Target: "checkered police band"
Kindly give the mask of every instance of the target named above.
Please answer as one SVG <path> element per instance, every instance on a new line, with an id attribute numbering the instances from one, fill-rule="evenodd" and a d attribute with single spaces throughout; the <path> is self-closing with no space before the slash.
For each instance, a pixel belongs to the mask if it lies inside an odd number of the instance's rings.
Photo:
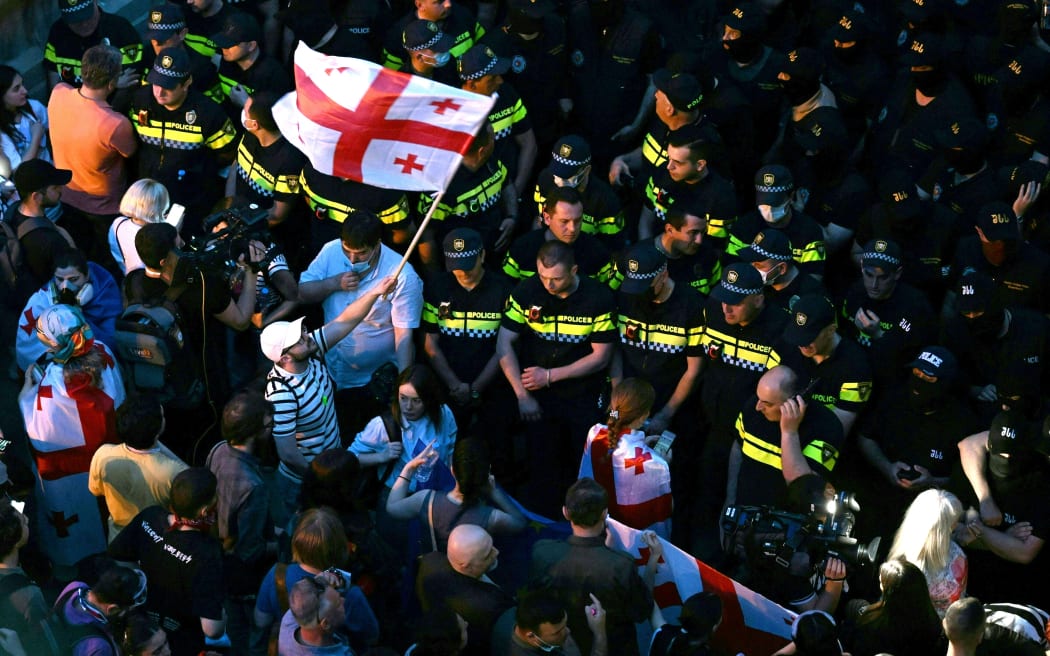
<path id="1" fill-rule="evenodd" d="M 667 267 L 666 263 L 656 270 L 649 273 L 638 273 L 638 265 L 636 260 L 630 260 L 628 264 L 628 269 L 625 275 L 626 278 L 634 280 L 653 280 L 663 272 Z"/>
<path id="2" fill-rule="evenodd" d="M 480 255 L 482 249 L 478 248 L 470 251 L 446 251 L 444 254 L 446 258 L 455 259 L 471 258 Z"/>
<path id="3" fill-rule="evenodd" d="M 444 33 L 439 30 L 434 33 L 432 38 L 426 42 L 413 47 L 406 47 L 407 50 L 414 52 L 430 49 L 444 38 Z"/>
<path id="4" fill-rule="evenodd" d="M 495 67 L 499 60 L 491 51 L 486 51 L 486 55 L 490 56 L 490 59 L 487 65 L 483 68 L 468 75 L 464 75 L 461 73 L 460 77 L 465 81 L 480 79 L 489 73 Z M 459 63 L 462 67 L 462 62 Z"/>
<path id="5" fill-rule="evenodd" d="M 88 8 L 93 4 L 94 0 L 68 0 L 67 4 L 62 6 L 61 12 L 67 14 L 74 14 L 82 11 Z"/>
<path id="6" fill-rule="evenodd" d="M 731 281 L 730 283 L 728 279 L 720 282 L 720 285 L 725 289 L 733 293 L 748 296 L 764 293 L 762 287 L 752 288 L 748 288 L 738 285 Z"/>
<path id="7" fill-rule="evenodd" d="M 766 259 L 778 260 L 785 260 L 784 256 L 780 254 L 776 254 L 766 250 L 756 241 L 750 244 L 750 250 Z M 786 258 L 790 260 L 790 257 Z"/>
<path id="8" fill-rule="evenodd" d="M 552 153 L 552 159 L 557 162 L 566 166 L 573 167 L 578 169 L 590 163 L 591 159 L 589 156 L 581 160 L 577 160 L 571 159 L 571 148 L 563 148 L 561 152 Z"/>

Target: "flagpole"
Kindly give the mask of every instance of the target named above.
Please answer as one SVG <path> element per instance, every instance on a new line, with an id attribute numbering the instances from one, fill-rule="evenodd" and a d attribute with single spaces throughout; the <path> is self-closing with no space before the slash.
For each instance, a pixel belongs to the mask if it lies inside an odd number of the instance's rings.
<path id="1" fill-rule="evenodd" d="M 423 235 L 425 229 L 431 220 L 436 208 L 442 199 L 445 193 L 445 189 L 438 191 L 433 200 L 432 204 L 415 234 L 393 275 L 396 279 L 398 277 L 414 251 Z"/>

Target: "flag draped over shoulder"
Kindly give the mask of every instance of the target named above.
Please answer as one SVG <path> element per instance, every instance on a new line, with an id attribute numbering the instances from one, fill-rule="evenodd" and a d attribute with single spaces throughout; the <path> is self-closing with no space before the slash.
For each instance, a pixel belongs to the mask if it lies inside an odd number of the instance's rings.
<path id="1" fill-rule="evenodd" d="M 661 538 L 669 538 L 672 503 L 669 464 L 645 443 L 645 434 L 639 431 L 631 431 L 621 436 L 614 448 L 610 449 L 607 426 L 596 424 L 589 432 L 578 476 L 594 478 L 609 494 L 609 510 L 612 517 L 634 528 L 654 530 Z"/>
<path id="2" fill-rule="evenodd" d="M 94 348 L 102 354 L 103 364 L 101 388 L 88 384 L 86 374 L 78 374 L 67 383 L 63 365 L 52 363 L 47 366 L 38 384 L 23 391 L 18 398 L 29 439 L 37 476 L 37 536 L 43 550 L 56 565 L 72 565 L 85 556 L 105 550 L 106 542 L 97 502 L 88 489 L 88 473 L 92 456 L 102 443 L 117 443 L 114 410 L 125 400 L 123 383 L 112 354 L 103 344 L 95 342 Z"/>
<path id="3" fill-rule="evenodd" d="M 761 654 L 773 653 L 790 641 L 790 630 L 795 614 L 722 574 L 663 539 L 664 558 L 656 572 L 653 595 L 665 618 L 670 622 L 675 622 L 682 602 L 694 594 L 706 590 L 717 593 L 723 602 L 723 621 L 715 636 L 714 645 L 732 653 Z M 640 567 L 644 567 L 649 557 L 649 550 L 642 538 L 642 532 L 609 518 L 607 528 L 610 539 L 606 545 L 625 552 L 635 558 Z"/>
<path id="4" fill-rule="evenodd" d="M 446 188 L 479 126 L 486 120 L 495 99 L 437 83 L 423 77 L 397 72 L 364 60 L 320 54 L 300 42 L 294 54 L 295 91 L 284 96 L 273 108 L 273 115 L 284 137 L 303 152 L 317 171 L 383 188 L 422 191 L 438 191 Z"/>

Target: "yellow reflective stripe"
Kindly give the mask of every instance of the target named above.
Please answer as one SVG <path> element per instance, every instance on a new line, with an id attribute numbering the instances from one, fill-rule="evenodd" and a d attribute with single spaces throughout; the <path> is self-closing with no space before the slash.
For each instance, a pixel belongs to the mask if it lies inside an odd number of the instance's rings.
<path id="1" fill-rule="evenodd" d="M 796 261 L 801 263 L 823 261 L 825 260 L 825 250 L 823 241 L 814 241 L 807 244 L 802 248 L 792 248 L 793 256 Z"/>
<path id="2" fill-rule="evenodd" d="M 163 123 L 150 120 L 147 126 L 140 125 L 136 122 L 136 131 L 144 138 L 162 139 L 167 142 L 175 142 L 187 144 L 192 144 L 198 147 L 205 143 L 203 136 L 200 132 L 194 132 L 186 131 L 163 124 Z"/>
<path id="3" fill-rule="evenodd" d="M 299 194 L 299 187 L 298 183 L 299 177 L 297 173 L 284 173 L 278 175 L 274 185 L 274 192 L 282 194 Z"/>
<path id="4" fill-rule="evenodd" d="M 422 312 L 421 319 L 422 323 L 437 324 L 438 322 L 438 309 L 431 303 L 425 301 Z"/>
<path id="5" fill-rule="evenodd" d="M 622 278 L 617 279 L 617 275 L 615 263 L 610 260 L 595 273 L 590 277 L 602 283 L 610 286 L 614 290 L 619 288 Z"/>
<path id="6" fill-rule="evenodd" d="M 525 270 L 508 252 L 503 263 L 503 270 L 506 275 L 516 280 L 520 280 L 534 276 L 536 272 L 531 270 Z"/>
<path id="7" fill-rule="evenodd" d="M 829 471 L 833 470 L 840 454 L 838 448 L 833 445 L 821 440 L 814 440 L 802 448 L 802 453 L 807 458 L 821 464 Z M 827 450 L 828 454 L 824 454 L 825 450 Z"/>
<path id="8" fill-rule="evenodd" d="M 80 60 L 76 59 L 61 57 L 58 56 L 54 47 L 52 44 L 48 43 L 45 48 L 44 58 L 45 60 L 56 64 L 56 66 L 69 66 L 73 68 L 75 73 L 79 75 L 80 67 Z"/>
<path id="9" fill-rule="evenodd" d="M 545 197 L 541 191 L 539 184 L 535 187 L 533 199 L 537 205 L 537 214 L 542 216 L 543 210 L 543 206 L 545 201 Z"/>
<path id="10" fill-rule="evenodd" d="M 142 50 L 143 46 L 140 44 L 132 43 L 119 48 L 122 54 L 122 65 L 126 66 L 138 63 L 142 60 Z"/>
<path id="11" fill-rule="evenodd" d="M 618 331 L 623 343 L 633 345 L 657 345 L 661 352 L 668 353 L 684 352 L 693 336 L 692 331 L 684 327 L 661 324 L 649 324 L 621 315 L 618 319 Z M 627 337 L 628 328 L 633 325 L 638 327 L 634 340 Z M 699 332 L 694 336 L 698 345 Z"/>
<path id="12" fill-rule="evenodd" d="M 667 153 L 665 148 L 651 133 L 647 133 L 643 141 L 642 148 L 642 154 L 644 159 L 654 167 L 659 168 L 667 163 Z"/>
<path id="13" fill-rule="evenodd" d="M 722 266 L 720 260 L 715 260 L 712 270 L 709 276 L 695 279 L 691 282 L 690 286 L 706 296 L 710 293 L 711 289 L 717 284 L 721 276 Z"/>
<path id="14" fill-rule="evenodd" d="M 315 213 L 319 210 L 325 211 L 325 218 L 341 223 L 345 220 L 348 214 L 358 209 L 326 198 L 321 196 L 310 188 L 304 175 L 300 175 L 298 180 L 300 188 L 305 196 L 308 207 Z M 409 211 L 407 195 L 402 195 L 394 205 L 378 211 L 377 215 L 384 224 L 391 225 L 407 220 L 409 216 Z M 298 193 L 295 189 L 288 193 Z"/>
<path id="15" fill-rule="evenodd" d="M 518 324 L 525 325 L 527 314 L 512 294 L 508 299 L 508 300 L 504 315 L 508 320 Z"/>
<path id="16" fill-rule="evenodd" d="M 227 118 L 224 125 L 217 131 L 204 141 L 205 146 L 213 150 L 218 150 L 223 148 L 233 142 L 236 137 L 236 132 L 231 121 Z"/>
<path id="17" fill-rule="evenodd" d="M 706 217 L 707 225 L 706 234 L 711 237 L 722 238 L 729 236 L 729 232 L 737 217 L 723 218 L 716 218 L 708 214 Z"/>
<path id="18" fill-rule="evenodd" d="M 616 235 L 621 233 L 625 226 L 625 218 L 622 210 L 612 216 L 596 217 L 584 213 L 581 229 L 584 233 L 591 234 L 595 234 Z"/>
<path id="19" fill-rule="evenodd" d="M 184 42 L 186 46 L 192 49 L 210 59 L 218 50 L 217 45 L 206 36 L 188 33 L 185 38 Z"/>
<path id="20" fill-rule="evenodd" d="M 777 445 L 765 441 L 746 431 L 743 422 L 743 415 L 739 414 L 736 423 L 736 428 L 742 440 L 742 451 L 744 456 L 761 463 L 765 464 L 778 470 L 782 470 L 781 448 Z"/>
<path id="21" fill-rule="evenodd" d="M 726 253 L 735 256 L 744 248 L 748 247 L 750 244 L 742 241 L 734 234 L 729 234 L 729 241 L 726 247 Z"/>
<path id="22" fill-rule="evenodd" d="M 229 97 L 231 91 L 234 86 L 237 86 L 238 82 L 220 73 L 218 75 L 220 92 L 223 100 Z M 252 93 L 249 90 L 249 95 Z"/>
<path id="23" fill-rule="evenodd" d="M 443 202 L 439 203 L 432 216 L 432 220 L 443 220 L 449 215 L 466 217 L 487 210 L 500 198 L 504 181 L 507 176 L 507 169 L 503 163 L 499 161 L 499 169 L 477 186 L 459 195 L 455 200 L 455 205 L 449 205 Z M 428 196 L 422 195 L 419 202 L 419 210 L 423 215 L 427 212 L 432 201 Z"/>
<path id="24" fill-rule="evenodd" d="M 839 398 L 844 401 L 862 403 L 867 402 L 870 397 L 872 384 L 869 380 L 864 382 L 845 383 L 841 386 L 840 391 Z"/>
<path id="25" fill-rule="evenodd" d="M 753 369 L 757 371 L 763 371 L 779 364 L 779 356 L 772 347 L 748 342 L 749 346 L 742 346 L 736 338 L 707 326 L 700 341 L 705 346 L 716 341 L 722 344 L 721 358 L 729 364 Z"/>
<path id="26" fill-rule="evenodd" d="M 527 115 L 527 112 L 520 98 L 519 98 L 515 104 L 500 111 L 489 115 L 489 120 L 497 137 L 501 136 L 501 131 L 509 135 L 515 124 L 525 119 Z"/>

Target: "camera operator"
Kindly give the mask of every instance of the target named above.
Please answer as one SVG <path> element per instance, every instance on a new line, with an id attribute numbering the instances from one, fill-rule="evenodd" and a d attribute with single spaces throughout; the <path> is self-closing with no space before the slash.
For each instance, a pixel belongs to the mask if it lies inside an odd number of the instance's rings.
<path id="1" fill-rule="evenodd" d="M 180 314 L 180 326 L 194 355 L 194 361 L 205 375 L 207 400 L 214 407 L 222 407 L 228 395 L 225 350 L 226 340 L 221 337 L 225 326 L 239 332 L 250 327 L 256 296 L 256 275 L 245 275 L 240 297 L 234 302 L 227 281 L 220 271 L 196 269 L 184 275 L 178 271 L 179 281 L 186 286 L 173 301 Z M 125 306 L 142 301 L 161 302 L 172 283 L 171 278 L 161 273 L 175 268 L 171 258 L 186 258 L 186 253 L 175 250 L 179 242 L 175 227 L 165 223 L 145 225 L 136 235 L 135 245 L 146 268 L 129 273 L 124 283 Z M 215 413 L 180 412 L 171 414 L 165 442 L 189 464 L 193 458 L 193 439 L 202 435 L 202 431 L 214 425 Z M 246 270 L 250 264 L 262 261 L 265 251 L 260 243 L 252 242 L 248 255 L 237 262 L 237 267 Z M 202 457 L 208 453 L 208 443 L 198 450 Z"/>

